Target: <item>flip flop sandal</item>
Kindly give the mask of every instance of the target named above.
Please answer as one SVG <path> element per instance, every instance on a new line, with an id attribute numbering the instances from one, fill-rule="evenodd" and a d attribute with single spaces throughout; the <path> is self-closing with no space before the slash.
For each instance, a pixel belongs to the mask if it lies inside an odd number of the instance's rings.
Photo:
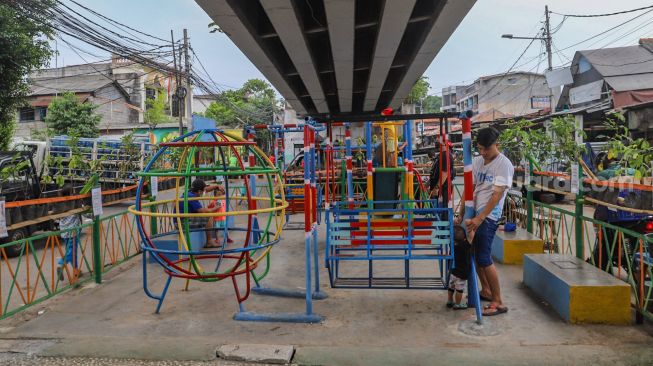
<path id="1" fill-rule="evenodd" d="M 447 301 L 446 306 L 448 308 L 453 308 L 455 303 L 452 301 Z"/>
<path id="2" fill-rule="evenodd" d="M 453 306 L 453 310 L 463 310 L 468 309 L 468 305 L 466 303 L 463 303 L 459 304 L 454 304 Z"/>
<path id="3" fill-rule="evenodd" d="M 493 304 L 490 304 L 490 306 L 485 308 L 485 311 L 483 312 L 483 316 L 495 316 L 501 314 L 507 313 L 509 308 L 505 307 L 500 307 Z M 490 312 L 487 311 L 489 310 Z"/>

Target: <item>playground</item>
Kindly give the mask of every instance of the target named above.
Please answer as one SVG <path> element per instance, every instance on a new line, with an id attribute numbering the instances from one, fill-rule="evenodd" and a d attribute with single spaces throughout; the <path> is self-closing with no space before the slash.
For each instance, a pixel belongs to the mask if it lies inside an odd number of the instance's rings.
<path id="1" fill-rule="evenodd" d="M 629 286 L 627 281 L 637 275 L 648 276 L 642 266 L 625 271 L 629 278 L 623 282 L 571 256 L 573 245 L 564 242 L 565 229 L 573 232 L 574 219 L 565 217 L 565 208 L 536 203 L 522 211 L 507 204 L 506 215 L 516 223 L 520 214 L 532 223 L 515 234 L 499 231 L 501 252 L 493 252 L 501 278 L 502 295 L 510 313 L 497 317 L 484 317 L 472 261 L 466 300 L 470 307 L 460 312 L 446 307 L 449 275 L 454 266 L 453 214 L 455 205 L 470 203 L 471 168 L 454 181 L 448 173 L 446 200 L 431 199 L 413 162 L 411 149 L 399 139 L 411 140 L 411 120 L 385 115 L 378 121 L 360 123 L 365 137 L 352 145 L 350 122 L 339 125 L 345 130 L 345 146 L 333 146 L 333 128 L 310 121 L 301 125 L 275 127 L 251 126 L 244 137 L 211 128 L 192 131 L 176 140 L 163 144 L 140 174 L 135 199 L 119 226 L 103 228 L 104 235 L 129 235 L 130 255 L 98 272 L 88 243 L 83 257 L 92 276 L 68 277 L 73 289 L 42 297 L 43 288 L 63 286 L 64 281 L 50 281 L 42 258 L 49 258 L 48 247 L 34 255 L 38 269 L 36 283 L 30 281 L 28 257 L 25 287 L 18 275 L 22 259 L 14 259 L 9 293 L 3 285 L 6 317 L 0 322 L 1 340 L 7 349 L 20 342 L 17 352 L 44 357 L 89 357 L 158 360 L 214 360 L 335 365 L 358 364 L 422 364 L 468 362 L 490 364 L 647 364 L 653 356 L 651 323 L 633 324 L 643 314 L 648 317 L 648 296 L 637 279 Z M 276 150 L 274 162 L 255 145 L 256 129 L 268 129 L 273 135 L 297 130 L 304 134 L 302 183 L 286 175 Z M 440 157 L 449 159 L 447 130 L 454 124 L 462 125 L 464 164 L 471 164 L 471 124 L 467 115 L 451 120 L 444 114 L 440 118 Z M 192 195 L 197 177 L 220 183 L 222 190 L 208 196 Z M 174 187 L 148 196 L 143 192 L 156 178 L 172 180 Z M 215 202 L 220 208 L 190 211 L 193 201 Z M 9 301 L 14 288 L 31 303 L 12 310 L 18 298 Z M 353 163 L 356 150 L 366 155 L 359 173 Z M 220 350 L 226 349 L 244 350 L 237 358 Z M 94 247 L 109 244 L 93 240 L 93 252 L 107 252 Z M 554 213 L 558 229 L 548 229 Z M 207 246 L 211 237 L 206 232 L 215 234 L 216 244 Z M 390 127 L 400 130 L 391 134 L 382 130 Z M 565 292 L 579 294 L 564 300 Z M 266 359 L 270 347 L 276 352 Z"/>
<path id="2" fill-rule="evenodd" d="M 523 287 L 521 268 L 516 266 L 499 266 L 506 300 L 511 306 L 509 316 L 484 319 L 493 335 L 475 335 L 471 329 L 475 321 L 474 310 L 454 311 L 445 307 L 446 291 L 324 289 L 330 297 L 314 303 L 314 310 L 325 318 L 318 324 L 262 323 L 233 321 L 236 304 L 231 283 L 193 283 L 187 292 L 182 281 L 173 282 L 160 314 L 154 314 L 154 302 L 143 295 L 141 262 L 134 259 L 108 275 L 102 286 L 88 285 L 30 309 L 26 314 L 4 320 L 1 325 L 4 339 L 35 340 L 42 345 L 36 354 L 47 356 L 73 356 L 167 360 L 214 360 L 216 347 L 225 344 L 255 344 L 292 345 L 297 347 L 293 362 L 306 365 L 389 364 L 419 365 L 424 364 L 466 362 L 490 364 L 647 364 L 653 355 L 650 326 L 572 325 L 566 323 L 549 307 L 545 305 Z M 267 281 L 276 285 L 299 290 L 303 289 L 303 232 L 289 230 L 284 237 L 284 244 L 275 249 L 274 264 Z M 249 309 L 259 311 L 304 312 L 304 302 L 297 299 L 252 295 L 247 304 Z M 159 269 L 151 268 L 150 286 L 162 289 L 167 277 Z M 325 242 L 321 234 L 320 249 L 323 254 Z M 321 267 L 321 274 L 325 279 L 328 272 Z"/>

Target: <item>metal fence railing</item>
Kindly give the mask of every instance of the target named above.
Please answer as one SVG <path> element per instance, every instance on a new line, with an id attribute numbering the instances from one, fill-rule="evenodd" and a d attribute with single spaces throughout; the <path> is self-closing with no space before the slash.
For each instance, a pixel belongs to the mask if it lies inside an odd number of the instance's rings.
<path id="1" fill-rule="evenodd" d="M 653 276 L 653 236 L 638 232 L 590 217 L 582 199 L 577 197 L 571 209 L 558 205 L 542 203 L 510 192 L 505 203 L 504 214 L 508 222 L 513 222 L 542 239 L 544 243 L 543 252 L 572 255 L 585 261 L 628 283 L 631 287 L 631 302 L 636 311 L 638 323 L 645 318 L 653 320 L 652 282 Z"/>
<path id="2" fill-rule="evenodd" d="M 95 217 L 92 222 L 86 222 L 76 227 L 65 230 L 44 232 L 33 236 L 0 245 L 0 319 L 8 317 L 69 289 L 90 281 L 101 283 L 103 274 L 120 264 L 142 253 L 135 215 L 126 211 L 103 217 Z M 170 219 L 161 218 L 154 222 L 147 217 L 143 217 L 146 233 L 174 231 L 174 226 Z M 73 254 L 70 261 L 63 260 L 66 256 L 66 239 L 62 237 L 74 232 L 76 250 L 71 250 Z M 11 258 L 8 254 L 10 246 L 19 246 L 19 255 Z M 160 207 L 160 211 L 171 211 L 170 205 Z"/>

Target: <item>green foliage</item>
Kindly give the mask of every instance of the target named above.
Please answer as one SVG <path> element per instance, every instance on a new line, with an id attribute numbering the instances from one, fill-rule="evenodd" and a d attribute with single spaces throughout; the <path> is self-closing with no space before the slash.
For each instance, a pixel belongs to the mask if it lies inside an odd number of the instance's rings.
<path id="1" fill-rule="evenodd" d="M 76 134 L 81 137 L 95 137 L 99 136 L 98 125 L 102 117 L 94 112 L 98 107 L 89 103 L 81 103 L 73 92 L 67 92 L 53 99 L 48 109 L 48 114 L 45 121 L 48 128 L 55 134 L 60 134 L 67 135 Z"/>
<path id="2" fill-rule="evenodd" d="M 169 122 L 170 118 L 165 112 L 166 107 L 164 94 L 159 90 L 155 99 L 146 99 L 146 110 L 144 114 L 144 122 L 148 125 L 153 129 L 159 124 Z"/>
<path id="3" fill-rule="evenodd" d="M 607 118 L 605 124 L 613 138 L 609 141 L 608 148 L 608 159 L 617 161 L 620 167 L 615 173 L 620 176 L 625 169 L 630 168 L 635 169 L 635 178 L 639 179 L 643 177 L 651 175 L 651 163 L 653 160 L 653 148 L 647 140 L 642 138 L 634 139 L 632 138 L 629 130 L 626 126 L 625 119 L 621 114 L 617 113 Z"/>
<path id="4" fill-rule="evenodd" d="M 141 155 L 140 146 L 134 140 L 134 131 L 121 137 L 122 148 L 120 153 L 121 155 L 118 161 L 118 179 L 130 179 L 133 173 L 139 170 L 139 164 Z"/>
<path id="5" fill-rule="evenodd" d="M 531 160 L 539 170 L 539 163 L 550 162 L 568 163 L 578 161 L 585 150 L 583 144 L 577 144 L 575 140 L 576 125 L 573 115 L 563 117 L 554 117 L 551 121 L 549 128 L 549 133 L 544 129 L 527 120 L 511 121 L 507 123 L 507 127 L 500 135 L 499 142 L 507 156 L 515 163 L 523 159 Z M 581 130 L 581 134 L 585 137 L 585 133 Z"/>
<path id="6" fill-rule="evenodd" d="M 48 184 L 55 183 L 60 189 L 65 183 L 65 174 L 63 157 L 59 156 L 54 157 L 48 153 L 45 160 L 45 165 L 49 173 L 41 175 L 41 182 L 44 184 Z M 57 171 L 53 176 L 52 171 Z"/>
<path id="7" fill-rule="evenodd" d="M 271 124 L 274 118 L 274 114 L 281 109 L 281 103 L 276 98 L 275 92 L 267 82 L 257 79 L 249 79 L 241 88 L 234 90 L 227 90 L 217 95 L 217 100 L 211 103 L 204 114 L 205 117 L 213 119 L 220 125 L 237 128 L 255 124 Z M 266 131 L 257 131 L 256 138 L 261 145 L 259 146 L 269 146 L 270 142 L 270 134 Z"/>
<path id="8" fill-rule="evenodd" d="M 422 75 L 416 82 L 413 86 L 408 96 L 405 100 L 405 103 L 412 104 L 417 103 L 427 97 L 428 92 L 430 85 L 428 81 L 428 77 Z"/>
<path id="9" fill-rule="evenodd" d="M 0 122 L 0 150 L 5 151 L 10 150 L 11 138 L 13 137 L 16 125 L 15 119 L 13 118 L 4 123 Z"/>
<path id="10" fill-rule="evenodd" d="M 30 162 L 22 157 L 19 152 L 12 157 L 12 164 L 8 164 L 3 167 L 0 171 L 0 180 L 5 181 L 17 181 L 19 176 L 21 175 L 21 171 L 26 169 L 30 166 Z"/>
<path id="11" fill-rule="evenodd" d="M 561 117 L 554 117 L 551 121 L 549 128 L 552 135 L 554 147 L 551 151 L 553 157 L 555 161 L 564 162 L 578 161 L 582 156 L 585 151 L 584 145 L 577 143 L 575 138 L 577 130 L 576 129 L 576 122 L 574 116 L 568 115 Z M 581 130 L 580 133 L 584 141 L 586 137 L 585 132 Z"/>
<path id="12" fill-rule="evenodd" d="M 1 2 L 0 8 L 0 149 L 7 150 L 13 135 L 16 109 L 24 105 L 24 99 L 30 91 L 27 76 L 34 71 L 46 65 L 53 52 L 47 40 L 52 31 L 49 25 L 49 20 L 39 13 L 34 12 L 27 7 L 20 10 L 30 14 L 29 18 L 17 12 L 12 6 L 23 6 L 12 2 Z M 45 5 L 51 4 L 51 0 L 42 0 Z"/>
<path id="13" fill-rule="evenodd" d="M 422 102 L 422 113 L 437 113 L 441 111 L 442 103 L 442 99 L 440 96 L 432 95 L 428 95 Z"/>
<path id="14" fill-rule="evenodd" d="M 552 149 L 552 140 L 550 136 L 546 134 L 544 130 L 533 128 L 534 126 L 532 122 L 523 119 L 518 121 L 509 121 L 506 123 L 507 127 L 501 134 L 498 141 L 504 153 L 515 163 L 524 159 L 533 161 L 539 170 L 538 162 L 544 161 L 547 157 Z"/>

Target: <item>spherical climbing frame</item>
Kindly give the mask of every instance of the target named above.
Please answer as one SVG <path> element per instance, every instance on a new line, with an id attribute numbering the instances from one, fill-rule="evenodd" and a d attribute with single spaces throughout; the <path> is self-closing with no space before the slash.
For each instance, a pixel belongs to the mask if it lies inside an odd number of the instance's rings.
<path id="1" fill-rule="evenodd" d="M 312 313 L 313 293 L 310 286 L 311 263 L 307 260 L 307 309 L 305 313 L 293 314 L 263 314 L 244 311 L 244 303 L 252 292 L 258 289 L 264 294 L 279 295 L 270 289 L 261 287 L 260 283 L 270 270 L 270 255 L 272 247 L 279 243 L 284 219 L 284 211 L 288 205 L 284 198 L 282 182 L 279 171 L 256 145 L 251 134 L 248 141 L 239 136 L 219 130 L 201 130 L 187 133 L 171 142 L 159 144 L 160 148 L 140 175 L 136 203 L 128 210 L 137 216 L 137 226 L 141 240 L 143 271 L 143 287 L 146 295 L 158 301 L 156 313 L 160 310 L 173 277 L 184 279 L 188 288 L 190 281 L 215 282 L 230 278 L 239 304 L 234 320 L 255 321 L 320 322 L 321 316 Z M 192 180 L 197 178 L 222 179 L 225 185 L 225 192 L 229 192 L 230 177 L 244 180 L 245 196 L 225 195 L 214 197 L 189 197 L 188 193 Z M 239 227 L 236 219 L 233 226 L 226 225 L 221 229 L 223 236 L 221 247 L 204 251 L 198 243 L 208 229 L 203 220 L 225 218 L 246 218 L 246 224 Z M 141 193 L 151 177 L 163 177 L 175 179 L 175 195 L 173 199 L 159 200 L 143 203 Z M 161 293 L 157 295 L 150 291 L 147 278 L 147 267 L 151 262 L 161 266 L 168 277 Z M 210 213 L 189 213 L 189 201 L 223 200 L 226 209 Z M 144 216 L 154 220 L 172 220 L 175 226 L 173 231 L 160 234 L 147 230 L 144 224 Z M 256 176 L 263 177 L 267 183 L 269 197 L 256 196 Z M 244 232 L 244 241 L 227 246 L 227 232 Z M 216 163 L 209 166 L 200 166 L 196 159 L 201 152 L 214 157 Z M 227 153 L 234 154 L 238 161 L 238 167 L 228 167 Z M 246 209 L 239 208 L 238 201 L 246 201 Z M 176 161 L 161 164 L 166 156 Z M 242 157 L 245 152 L 248 156 L 247 164 Z M 259 203 L 268 207 L 258 208 Z M 198 220 L 202 224 L 194 225 Z"/>

